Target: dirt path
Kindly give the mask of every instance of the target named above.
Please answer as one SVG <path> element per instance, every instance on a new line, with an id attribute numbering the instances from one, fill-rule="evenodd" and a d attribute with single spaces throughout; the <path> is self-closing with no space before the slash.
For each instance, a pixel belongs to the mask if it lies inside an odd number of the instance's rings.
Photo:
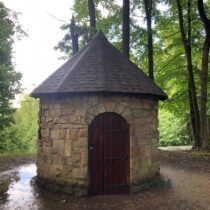
<path id="1" fill-rule="evenodd" d="M 9 172 L 12 182 L 8 186 L 6 198 L 0 199 L 0 209 L 11 210 L 15 209 L 26 210 L 38 209 L 43 210 L 71 209 L 74 210 L 119 210 L 168 210 L 210 210 L 210 157 L 208 154 L 188 152 L 178 151 L 161 151 L 161 173 L 166 179 L 170 178 L 170 187 L 151 189 L 135 195 L 94 196 L 96 197 L 75 199 L 69 196 L 50 193 L 38 188 L 30 178 L 34 176 L 35 168 L 34 164 L 19 169 L 14 173 L 15 170 L 11 173 Z M 0 174 L 0 186 L 1 186 L 3 174 L 7 174 L 8 178 L 8 173 L 6 171 Z M 21 194 L 20 186 L 21 182 L 24 184 L 23 194 Z M 17 184 L 18 194 L 14 189 Z M 27 176 L 24 175 L 24 169 L 27 173 Z M 27 178 L 21 181 L 22 176 Z M 16 175 L 12 178 L 12 173 Z M 29 169 L 32 167 L 33 170 Z M 18 195 L 18 199 L 16 202 L 17 197 Z"/>

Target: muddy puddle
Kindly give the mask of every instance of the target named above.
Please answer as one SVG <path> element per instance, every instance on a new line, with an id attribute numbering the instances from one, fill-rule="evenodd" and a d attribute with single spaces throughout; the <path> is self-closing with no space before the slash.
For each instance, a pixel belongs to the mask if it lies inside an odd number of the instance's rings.
<path id="1" fill-rule="evenodd" d="M 0 175 L 0 209 L 15 209 L 28 209 L 33 209 L 29 206 L 36 200 L 36 193 L 34 189 L 33 183 L 33 179 L 36 175 L 36 168 L 35 164 L 29 164 L 14 169 L 9 171 L 6 171 Z"/>
<path id="2" fill-rule="evenodd" d="M 19 167 L 16 167 L 11 170 L 8 170 L 0 173 L 0 210 L 42 210 L 73 209 L 77 209 L 81 201 L 85 201 L 87 199 L 77 199 L 65 194 L 59 194 L 48 191 L 38 186 L 36 182 L 36 164 L 27 164 Z M 84 204 L 83 206 L 85 210 L 88 204 Z"/>

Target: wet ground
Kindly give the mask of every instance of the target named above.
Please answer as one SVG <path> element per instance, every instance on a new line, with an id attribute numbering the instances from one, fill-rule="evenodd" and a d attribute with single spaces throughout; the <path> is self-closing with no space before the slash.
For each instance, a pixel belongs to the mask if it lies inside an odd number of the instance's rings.
<path id="1" fill-rule="evenodd" d="M 36 184 L 34 177 L 36 176 L 36 169 L 35 164 L 32 163 L 23 165 L 9 170 L 5 170 L 0 173 L 0 209 L 3 210 L 50 210 L 65 209 L 104 210 L 119 210 L 123 209 L 134 210 L 138 209 L 147 210 L 177 210 L 181 209 L 188 210 L 210 210 L 210 156 L 207 154 L 203 154 L 179 151 L 161 151 L 161 173 L 165 178 L 166 180 L 170 179 L 170 186 L 150 189 L 144 191 L 144 192 L 134 195 L 95 196 L 95 197 L 75 199 L 69 196 L 51 193 L 39 188 Z"/>

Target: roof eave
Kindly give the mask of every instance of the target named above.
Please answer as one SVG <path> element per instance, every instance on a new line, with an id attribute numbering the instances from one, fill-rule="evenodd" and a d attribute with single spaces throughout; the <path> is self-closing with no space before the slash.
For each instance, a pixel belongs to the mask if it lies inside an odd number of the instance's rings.
<path id="1" fill-rule="evenodd" d="M 83 91 L 79 92 L 57 92 L 39 93 L 33 92 L 29 95 L 32 97 L 37 98 L 41 98 L 58 97 L 62 97 L 76 95 L 93 94 L 116 94 L 127 95 L 144 96 L 148 96 L 156 98 L 159 100 L 164 101 L 168 99 L 168 97 L 165 93 L 161 94 L 145 93 L 126 92 L 115 91 Z"/>

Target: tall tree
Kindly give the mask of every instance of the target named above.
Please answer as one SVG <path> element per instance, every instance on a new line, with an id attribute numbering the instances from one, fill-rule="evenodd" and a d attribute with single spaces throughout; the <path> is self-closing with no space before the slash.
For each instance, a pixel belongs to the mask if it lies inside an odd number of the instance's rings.
<path id="1" fill-rule="evenodd" d="M 149 76 L 153 81 L 154 79 L 154 68 L 153 51 L 153 41 L 152 24 L 152 0 L 144 0 L 144 7 L 146 16 L 147 28 L 147 39 L 148 55 L 148 60 L 149 72 Z"/>
<path id="2" fill-rule="evenodd" d="M 129 58 L 130 54 L 129 56 L 130 46 L 129 48 L 130 44 L 130 1 L 128 0 L 123 0 L 123 43 L 122 41 L 123 45 L 123 51 L 124 55 L 128 57 Z"/>
<path id="3" fill-rule="evenodd" d="M 20 84 L 21 74 L 15 71 L 12 62 L 12 51 L 13 37 L 16 32 L 21 35 L 23 33 L 19 26 L 17 27 L 15 23 L 18 19 L 13 19 L 17 14 L 6 8 L 2 2 L 0 2 L 0 24 L 1 28 L 0 37 L 0 142 L 2 137 L 1 135 L 4 129 L 11 125 L 13 121 L 13 114 L 15 110 L 13 109 L 11 104 L 13 99 L 14 99 L 16 94 L 20 92 Z"/>
<path id="4" fill-rule="evenodd" d="M 160 111 L 163 116 L 160 121 L 160 125 L 162 128 L 160 137 L 166 141 L 170 138 L 172 144 L 184 144 L 190 142 L 191 136 L 189 123 L 190 119 L 189 110 L 189 87 L 187 66 L 187 62 L 180 34 L 180 30 L 177 12 L 177 6 L 176 1 L 162 0 L 160 1 L 167 6 L 163 9 L 159 10 L 159 0 L 157 1 L 152 1 L 152 19 L 154 22 L 152 29 L 153 34 L 154 58 L 155 62 L 154 67 L 156 74 L 156 81 L 167 93 L 170 99 L 162 105 Z M 142 17 L 138 14 L 145 13 L 144 1 L 140 0 L 133 0 L 130 4 L 130 59 L 144 70 L 148 69 L 147 40 L 147 28 L 139 24 Z M 122 14 L 123 10 L 118 1 L 108 0 L 96 0 L 95 4 L 97 27 L 103 30 L 108 38 L 120 50 L 122 50 L 122 30 L 120 26 L 122 25 Z M 186 36 L 191 38 L 192 61 L 196 91 L 200 90 L 200 70 L 198 66 L 200 62 L 201 45 L 204 35 L 202 24 L 198 17 L 196 1 L 192 1 L 191 10 L 192 23 L 191 35 L 188 35 L 188 24 L 187 1 L 181 1 L 183 8 L 184 27 Z M 79 46 L 83 47 L 87 42 L 83 37 L 87 32 L 85 28 L 90 30 L 89 24 L 89 14 L 87 4 L 87 0 L 74 1 L 73 9 L 80 38 Z M 66 52 L 71 43 L 68 39 L 64 47 L 68 44 L 67 49 L 62 51 Z M 172 125 L 174 124 L 183 125 L 178 127 Z M 170 121 L 170 126 L 166 121 Z M 69 30 L 69 25 L 66 29 Z M 91 36 L 85 36 L 89 38 Z"/>
<path id="5" fill-rule="evenodd" d="M 71 38 L 72 44 L 72 53 L 73 55 L 78 52 L 78 34 L 76 30 L 76 26 L 74 18 L 74 16 L 72 16 L 70 27 Z"/>
<path id="6" fill-rule="evenodd" d="M 94 0 L 88 0 L 88 8 L 90 20 L 90 27 L 95 28 L 96 28 L 96 18 L 95 15 L 96 17 L 95 13 L 95 9 Z"/>
<path id="7" fill-rule="evenodd" d="M 187 15 L 188 21 L 187 33 L 185 30 L 184 24 L 183 11 L 182 6 L 180 0 L 176 0 L 178 11 L 179 22 L 180 30 L 182 41 L 184 47 L 187 64 L 188 74 L 189 102 L 190 107 L 191 123 L 194 142 L 194 146 L 196 147 L 200 147 L 200 121 L 198 105 L 197 100 L 195 84 L 194 77 L 192 61 L 191 39 L 191 0 L 188 0 L 188 4 Z"/>
<path id="8" fill-rule="evenodd" d="M 203 23 L 206 35 L 205 38 L 203 45 L 202 59 L 201 72 L 201 106 L 200 110 L 201 122 L 201 130 L 202 148 L 204 148 L 204 149 L 208 147 L 208 129 L 207 110 L 207 100 L 208 80 L 208 70 L 209 58 L 210 38 L 210 20 L 208 17 L 204 8 L 204 4 L 203 0 L 197 0 L 197 4 L 199 13 L 201 20 Z"/>

